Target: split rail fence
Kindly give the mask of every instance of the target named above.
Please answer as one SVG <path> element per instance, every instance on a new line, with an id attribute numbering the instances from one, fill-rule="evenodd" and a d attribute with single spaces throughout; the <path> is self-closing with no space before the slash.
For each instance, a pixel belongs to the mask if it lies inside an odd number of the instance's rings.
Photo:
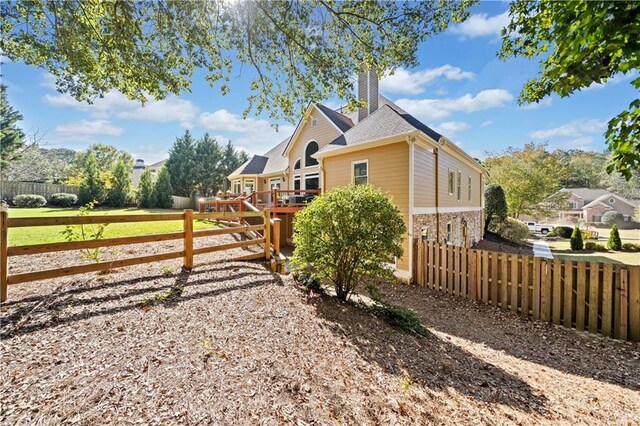
<path id="1" fill-rule="evenodd" d="M 414 280 L 416 284 L 433 289 L 441 293 L 481 302 L 563 326 L 624 340 L 640 341 L 640 266 L 566 260 L 549 260 L 531 256 L 502 253 L 457 247 L 416 239 L 414 243 Z"/>
<path id="2" fill-rule="evenodd" d="M 109 215 L 30 218 L 9 218 L 6 210 L 1 210 L 0 218 L 0 301 L 7 300 L 8 286 L 27 282 L 105 270 L 179 258 L 183 258 L 183 266 L 188 269 L 194 268 L 194 256 L 209 253 L 256 245 L 262 246 L 264 250 L 235 258 L 234 260 L 272 259 L 272 252 L 279 254 L 279 238 L 271 239 L 273 226 L 273 235 L 279 235 L 280 221 L 270 221 L 269 210 L 257 211 L 194 213 L 191 209 L 180 213 L 132 215 Z M 171 221 L 183 220 L 183 231 L 93 240 L 14 246 L 8 247 L 8 232 L 11 228 L 70 225 Z M 52 269 L 14 274 L 8 274 L 8 257 L 117 246 L 165 241 L 169 240 L 183 240 L 183 249 L 178 251 Z M 193 239 L 218 235 L 235 234 L 251 235 L 256 238 L 198 248 L 194 248 Z M 233 226 L 193 231 L 193 220 L 236 220 L 240 218 L 251 218 L 258 219 L 258 224 L 230 224 Z"/>

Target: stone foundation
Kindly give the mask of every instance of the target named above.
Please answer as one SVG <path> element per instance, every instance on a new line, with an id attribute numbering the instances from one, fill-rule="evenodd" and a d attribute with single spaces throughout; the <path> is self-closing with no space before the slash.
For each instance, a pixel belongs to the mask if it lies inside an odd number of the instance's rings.
<path id="1" fill-rule="evenodd" d="M 481 241 L 483 231 L 481 211 L 465 211 L 467 212 L 445 213 L 440 213 L 440 223 L 439 230 L 437 230 L 437 214 L 417 214 L 413 215 L 413 235 L 442 243 L 446 241 L 448 234 L 448 229 L 447 225 L 451 223 L 451 243 L 457 246 L 470 247 L 476 242 Z"/>

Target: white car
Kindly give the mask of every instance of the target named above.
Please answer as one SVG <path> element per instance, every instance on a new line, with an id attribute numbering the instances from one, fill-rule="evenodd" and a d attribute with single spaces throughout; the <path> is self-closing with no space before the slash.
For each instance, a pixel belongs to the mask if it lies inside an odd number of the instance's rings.
<path id="1" fill-rule="evenodd" d="M 548 224 L 539 224 L 535 222 L 526 222 L 526 224 L 528 228 L 531 232 L 537 232 L 542 234 L 545 235 L 550 232 L 554 229 L 554 225 Z"/>

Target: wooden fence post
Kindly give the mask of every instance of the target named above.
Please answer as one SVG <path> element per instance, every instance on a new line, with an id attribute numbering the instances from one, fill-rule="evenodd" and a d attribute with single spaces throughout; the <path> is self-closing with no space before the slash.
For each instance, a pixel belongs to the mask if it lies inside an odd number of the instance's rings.
<path id="1" fill-rule="evenodd" d="M 264 247 L 264 255 L 266 259 L 271 259 L 271 250 L 270 221 L 270 213 L 269 209 L 265 209 L 263 213 L 264 221 L 264 240 L 265 238 Z"/>
<path id="2" fill-rule="evenodd" d="M 280 254 L 280 233 L 281 219 L 279 218 L 274 218 L 273 221 L 273 229 L 274 253 L 277 258 Z"/>
<path id="3" fill-rule="evenodd" d="M 5 207 L 0 207 L 0 302 L 6 302 L 8 293 L 7 290 L 8 285 L 7 281 L 8 269 L 7 253 L 8 249 L 8 213 Z"/>
<path id="4" fill-rule="evenodd" d="M 184 225 L 183 227 L 185 235 L 184 236 L 184 252 L 183 267 L 186 269 L 193 269 L 193 210 L 187 208 L 184 212 Z"/>
<path id="5" fill-rule="evenodd" d="M 478 256 L 477 257 L 478 252 L 474 249 L 469 251 L 469 296 L 471 300 L 476 301 L 477 299 L 477 280 L 478 280 L 476 264 L 477 264 Z"/>

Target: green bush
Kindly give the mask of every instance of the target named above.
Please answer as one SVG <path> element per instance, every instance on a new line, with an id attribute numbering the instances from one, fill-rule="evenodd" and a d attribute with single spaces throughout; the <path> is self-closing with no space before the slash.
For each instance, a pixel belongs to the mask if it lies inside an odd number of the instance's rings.
<path id="1" fill-rule="evenodd" d="M 571 236 L 570 243 L 571 250 L 583 250 L 584 246 L 584 245 L 582 237 L 582 233 L 578 227 L 576 226 L 573 231 Z"/>
<path id="2" fill-rule="evenodd" d="M 552 231 L 547 234 L 547 236 L 556 237 L 566 238 L 570 238 L 573 231 L 573 228 L 572 228 L 568 226 L 557 226 L 559 227 L 555 227 Z"/>
<path id="3" fill-rule="evenodd" d="M 607 248 L 611 250 L 621 250 L 622 246 L 622 242 L 619 234 L 618 227 L 614 224 L 611 229 L 611 230 L 608 241 L 607 242 Z"/>
<path id="4" fill-rule="evenodd" d="M 631 252 L 640 252 L 640 244 L 632 243 L 623 243 L 621 249 L 622 251 Z"/>
<path id="5" fill-rule="evenodd" d="M 616 211 L 609 211 L 604 213 L 601 219 L 602 223 L 608 226 L 614 225 L 619 225 L 623 223 L 624 223 L 624 216 L 620 213 Z"/>
<path id="6" fill-rule="evenodd" d="M 317 276 L 311 273 L 307 272 L 302 272 L 295 277 L 298 282 L 306 288 L 306 290 L 312 290 L 318 293 L 322 289 L 320 281 Z"/>
<path id="7" fill-rule="evenodd" d="M 295 249 L 291 262 L 293 266 L 301 271 L 312 272 L 322 281 L 328 281 L 334 285 L 337 296 L 340 300 L 347 300 L 358 285 L 384 278 L 393 279 L 393 271 L 387 264 L 403 254 L 402 243 L 406 229 L 401 212 L 381 190 L 369 185 L 351 185 L 336 188 L 315 198 L 305 209 L 297 213 L 294 228 Z"/>
<path id="8" fill-rule="evenodd" d="M 76 194 L 66 193 L 55 193 L 50 196 L 49 201 L 51 205 L 63 207 L 68 207 L 72 206 L 76 204 L 78 200 L 78 196 Z"/>
<path id="9" fill-rule="evenodd" d="M 529 235 L 529 230 L 525 223 L 513 218 L 508 217 L 503 221 L 492 221 L 489 230 L 497 234 L 504 239 L 516 243 L 524 243 L 527 239 Z"/>
<path id="10" fill-rule="evenodd" d="M 383 302 L 375 302 L 369 309 L 374 315 L 407 332 L 416 334 L 420 336 L 428 336 L 429 332 L 423 325 L 419 316 L 414 310 Z"/>
<path id="11" fill-rule="evenodd" d="M 485 191 L 485 231 L 489 230 L 492 223 L 499 223 L 504 221 L 507 217 L 508 209 L 505 194 L 503 189 L 500 185 L 494 184 L 490 184 Z"/>
<path id="12" fill-rule="evenodd" d="M 608 251 L 605 245 L 591 241 L 584 243 L 584 249 L 589 251 L 604 252 Z"/>
<path id="13" fill-rule="evenodd" d="M 108 204 L 113 207 L 124 207 L 131 198 L 132 187 L 131 170 L 127 166 L 122 159 L 117 162 L 112 171 L 111 180 L 110 178 L 111 187 L 108 192 L 107 199 Z"/>
<path id="14" fill-rule="evenodd" d="M 170 178 L 167 168 L 163 166 L 158 175 L 158 177 L 155 183 L 153 199 L 154 197 L 156 204 L 157 208 L 162 208 L 167 209 L 171 208 L 173 204 L 172 191 L 173 193 Z"/>
<path id="15" fill-rule="evenodd" d="M 14 197 L 13 199 L 13 203 L 16 207 L 23 208 L 37 208 L 44 207 L 47 203 L 46 199 L 43 196 L 34 194 L 22 194 Z"/>
<path id="16" fill-rule="evenodd" d="M 100 175 L 100 170 L 95 155 L 91 151 L 87 156 L 84 164 L 85 168 L 83 172 L 83 178 L 79 190 L 79 201 L 83 206 L 93 202 L 100 203 L 104 202 L 107 192 L 105 184 Z"/>
<path id="17" fill-rule="evenodd" d="M 149 169 L 145 169 L 141 175 L 138 187 L 137 196 L 137 206 L 140 208 L 152 208 L 156 207 L 156 202 L 154 190 L 154 185 L 151 173 Z"/>
<path id="18" fill-rule="evenodd" d="M 581 230 L 581 232 L 583 240 L 597 240 L 598 238 L 598 232 L 595 231 Z"/>

